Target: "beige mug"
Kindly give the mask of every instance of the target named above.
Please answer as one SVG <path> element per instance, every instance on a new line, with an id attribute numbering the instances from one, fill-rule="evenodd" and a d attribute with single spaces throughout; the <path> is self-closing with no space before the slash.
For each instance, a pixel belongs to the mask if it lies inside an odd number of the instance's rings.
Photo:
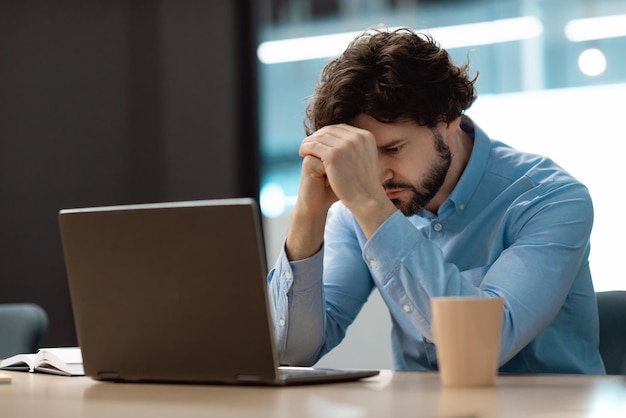
<path id="1" fill-rule="evenodd" d="M 433 341 L 436 348 L 441 381 L 443 387 L 470 387 L 493 386 L 497 375 L 504 302 L 503 298 L 487 298 L 459 296 L 460 297 L 436 297 L 431 299 L 432 327 Z"/>

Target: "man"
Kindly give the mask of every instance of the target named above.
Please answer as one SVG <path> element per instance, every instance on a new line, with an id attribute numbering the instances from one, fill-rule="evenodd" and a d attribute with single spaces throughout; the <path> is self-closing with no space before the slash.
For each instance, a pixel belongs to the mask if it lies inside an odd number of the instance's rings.
<path id="1" fill-rule="evenodd" d="M 500 358 L 500 371 L 539 373 L 605 373 L 598 349 L 598 316 L 588 259 L 593 210 L 588 190 L 550 159 L 517 151 L 492 139 L 463 113 L 475 100 L 474 78 L 468 78 L 468 65 L 456 66 L 431 37 L 406 30 L 368 32 L 354 40 L 344 53 L 327 65 L 308 111 L 307 137 L 302 141 L 299 152 L 303 158 L 300 188 L 284 248 L 268 278 L 278 347 L 282 364 L 311 365 L 338 344 L 375 287 L 380 293 L 391 314 L 394 368 L 401 370 L 437 370 L 437 359 L 431 331 L 430 298 L 440 296 L 502 297 L 505 301 Z"/>

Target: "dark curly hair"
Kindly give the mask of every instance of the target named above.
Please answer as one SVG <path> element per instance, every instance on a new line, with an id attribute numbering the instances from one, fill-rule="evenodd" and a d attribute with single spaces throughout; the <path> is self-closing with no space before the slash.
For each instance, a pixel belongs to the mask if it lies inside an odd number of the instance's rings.
<path id="1" fill-rule="evenodd" d="M 416 33 L 406 28 L 390 31 L 371 30 L 356 37 L 342 55 L 328 63 L 322 72 L 320 81 L 306 110 L 305 128 L 308 135 L 326 125 L 348 122 L 363 113 L 385 123 L 403 120 L 411 120 L 423 126 L 434 127 L 440 122 L 450 123 L 472 104 L 476 98 L 475 84 L 478 74 L 471 80 L 468 75 L 469 63 L 459 66 L 453 64 L 447 52 L 438 45 L 430 35 Z"/>

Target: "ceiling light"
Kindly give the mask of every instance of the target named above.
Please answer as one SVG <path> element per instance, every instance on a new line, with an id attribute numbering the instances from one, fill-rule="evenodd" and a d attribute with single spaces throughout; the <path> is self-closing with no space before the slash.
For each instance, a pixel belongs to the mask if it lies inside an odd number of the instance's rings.
<path id="1" fill-rule="evenodd" d="M 448 49 L 523 40 L 535 38 L 541 35 L 543 31 L 543 25 L 538 18 L 531 16 L 496 20 L 493 21 L 417 30 L 421 32 L 428 33 L 444 48 Z M 363 32 L 349 32 L 333 34 L 263 42 L 258 46 L 257 55 L 260 61 L 265 64 L 270 64 L 333 57 L 340 55 L 354 38 Z M 393 30 L 398 28 L 389 28 Z"/>
<path id="2" fill-rule="evenodd" d="M 571 41 L 576 42 L 593 40 L 610 38 L 626 36 L 626 14 L 614 15 L 599 17 L 579 19 L 572 20 L 567 23 L 564 30 L 566 38 Z"/>
<path id="3" fill-rule="evenodd" d="M 580 70 L 586 75 L 591 77 L 596 76 L 601 74 L 605 71 L 606 67 L 606 59 L 603 53 L 599 50 L 594 48 L 590 48 L 582 52 L 579 57 L 578 62 Z"/>

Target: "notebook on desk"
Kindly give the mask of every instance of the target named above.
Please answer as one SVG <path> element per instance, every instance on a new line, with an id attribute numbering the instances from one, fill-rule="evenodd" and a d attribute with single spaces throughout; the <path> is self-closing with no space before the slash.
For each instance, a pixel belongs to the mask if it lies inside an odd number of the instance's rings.
<path id="1" fill-rule="evenodd" d="M 59 212 L 59 223 L 77 336 L 82 352 L 85 374 L 99 380 L 138 382 L 179 382 L 282 385 L 354 380 L 375 375 L 377 370 L 345 370 L 278 367 L 266 286 L 267 267 L 259 210 L 254 199 L 233 199 L 68 209 Z"/>

